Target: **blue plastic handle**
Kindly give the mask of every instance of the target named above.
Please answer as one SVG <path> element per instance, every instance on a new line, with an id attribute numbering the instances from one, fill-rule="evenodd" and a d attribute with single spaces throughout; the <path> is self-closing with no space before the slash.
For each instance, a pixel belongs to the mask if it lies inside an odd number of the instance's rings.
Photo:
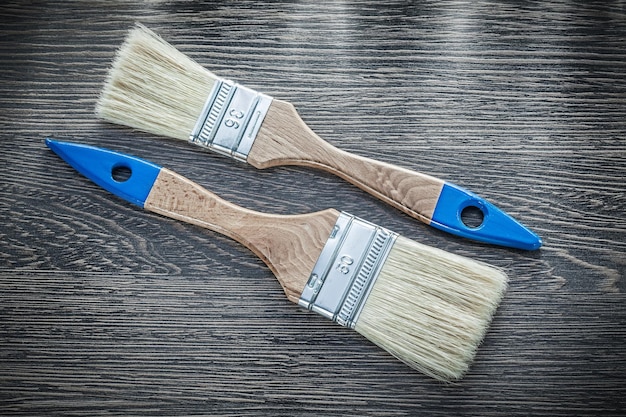
<path id="1" fill-rule="evenodd" d="M 47 146 L 74 168 L 98 185 L 121 198 L 143 208 L 147 197 L 162 167 L 142 159 L 108 150 L 87 145 L 58 141 L 48 138 L 45 142 Z M 130 169 L 130 176 L 125 180 L 119 181 L 114 178 L 114 171 L 120 168 Z"/>
<path id="2" fill-rule="evenodd" d="M 473 193 L 453 184 L 445 183 L 441 192 L 430 224 L 439 229 L 456 235 L 483 242 L 527 250 L 536 250 L 543 244 L 540 237 L 497 207 Z M 468 207 L 477 207 L 483 214 L 483 221 L 478 227 L 469 227 L 462 221 L 461 214 Z"/>

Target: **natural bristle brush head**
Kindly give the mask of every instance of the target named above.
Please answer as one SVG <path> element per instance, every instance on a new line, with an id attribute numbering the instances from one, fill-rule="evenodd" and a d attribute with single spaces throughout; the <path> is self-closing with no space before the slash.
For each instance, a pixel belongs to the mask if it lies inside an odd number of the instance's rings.
<path id="1" fill-rule="evenodd" d="M 448 381 L 460 379 L 469 367 L 507 287 L 507 276 L 500 270 L 489 265 L 418 243 L 399 235 L 391 250 L 356 321 L 355 330 L 411 367 L 440 380 Z"/>
<path id="2" fill-rule="evenodd" d="M 128 126 L 157 135 L 163 135 L 187 141 L 217 77 L 209 71 L 179 51 L 143 25 L 138 24 L 130 32 L 117 54 L 96 107 L 96 112 L 98 116 L 108 121 Z"/>

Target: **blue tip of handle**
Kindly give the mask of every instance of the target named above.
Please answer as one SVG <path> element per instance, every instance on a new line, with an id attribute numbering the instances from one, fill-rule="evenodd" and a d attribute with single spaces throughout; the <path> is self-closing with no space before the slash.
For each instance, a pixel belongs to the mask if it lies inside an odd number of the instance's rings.
<path id="1" fill-rule="evenodd" d="M 541 247 L 542 243 L 541 238 L 523 225 L 495 206 L 482 198 L 462 188 L 450 183 L 445 183 L 440 194 L 431 222 L 432 226 L 453 234 L 482 242 L 526 250 L 535 250 Z M 461 220 L 461 213 L 468 207 L 477 207 L 483 214 L 483 221 L 478 227 L 469 227 Z"/>
<path id="2" fill-rule="evenodd" d="M 44 141 L 48 147 L 75 169 L 98 185 L 112 193 L 132 203 L 143 207 L 150 191 L 160 171 L 161 167 L 147 161 L 128 155 L 87 145 L 59 141 L 48 138 Z M 129 177 L 121 180 L 115 179 L 114 174 L 115 170 L 123 168 L 129 171 Z"/>

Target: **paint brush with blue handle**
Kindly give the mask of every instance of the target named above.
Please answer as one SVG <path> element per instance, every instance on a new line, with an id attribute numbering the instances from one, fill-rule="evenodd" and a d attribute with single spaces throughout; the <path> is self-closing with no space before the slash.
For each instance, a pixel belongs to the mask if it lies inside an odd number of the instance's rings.
<path id="1" fill-rule="evenodd" d="M 485 333 L 507 286 L 507 277 L 502 271 L 489 265 L 424 245 L 398 235 L 390 230 L 334 209 L 299 215 L 273 215 L 245 209 L 222 199 L 204 188 L 172 171 L 135 157 L 95 147 L 47 139 L 46 145 L 82 174 L 110 192 L 149 211 L 210 229 L 240 242 L 263 260 L 273 272 L 291 301 L 358 332 L 413 368 L 438 379 L 447 381 L 458 379 L 466 372 Z M 114 173 L 122 168 L 130 174 L 120 179 Z"/>
<path id="2" fill-rule="evenodd" d="M 106 120 L 163 136 L 189 141 L 216 152 L 250 164 L 259 169 L 283 165 L 298 165 L 322 169 L 343 178 L 374 196 L 429 225 L 453 234 L 479 241 L 526 250 L 538 249 L 543 244 L 537 235 L 488 201 L 458 186 L 431 176 L 360 156 L 338 149 L 319 137 L 304 123 L 290 103 L 275 99 L 214 75 L 143 26 L 139 25 L 131 31 L 119 52 L 97 105 L 97 114 Z M 460 215 L 469 206 L 483 213 L 482 223 L 476 227 L 466 225 Z"/>

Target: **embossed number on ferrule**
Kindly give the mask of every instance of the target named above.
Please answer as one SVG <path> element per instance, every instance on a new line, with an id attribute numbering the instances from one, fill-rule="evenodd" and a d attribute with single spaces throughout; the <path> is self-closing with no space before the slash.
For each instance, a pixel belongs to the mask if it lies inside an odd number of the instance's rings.
<path id="1" fill-rule="evenodd" d="M 341 256 L 337 265 L 336 268 L 338 270 L 343 274 L 348 274 L 350 271 L 350 266 L 354 263 L 354 259 L 350 256 L 348 255 L 344 255 L 342 256 Z"/>
<path id="2" fill-rule="evenodd" d="M 240 120 L 244 118 L 245 114 L 243 111 L 233 109 L 228 112 L 229 116 L 224 122 L 224 125 L 227 127 L 237 129 L 240 127 Z"/>

